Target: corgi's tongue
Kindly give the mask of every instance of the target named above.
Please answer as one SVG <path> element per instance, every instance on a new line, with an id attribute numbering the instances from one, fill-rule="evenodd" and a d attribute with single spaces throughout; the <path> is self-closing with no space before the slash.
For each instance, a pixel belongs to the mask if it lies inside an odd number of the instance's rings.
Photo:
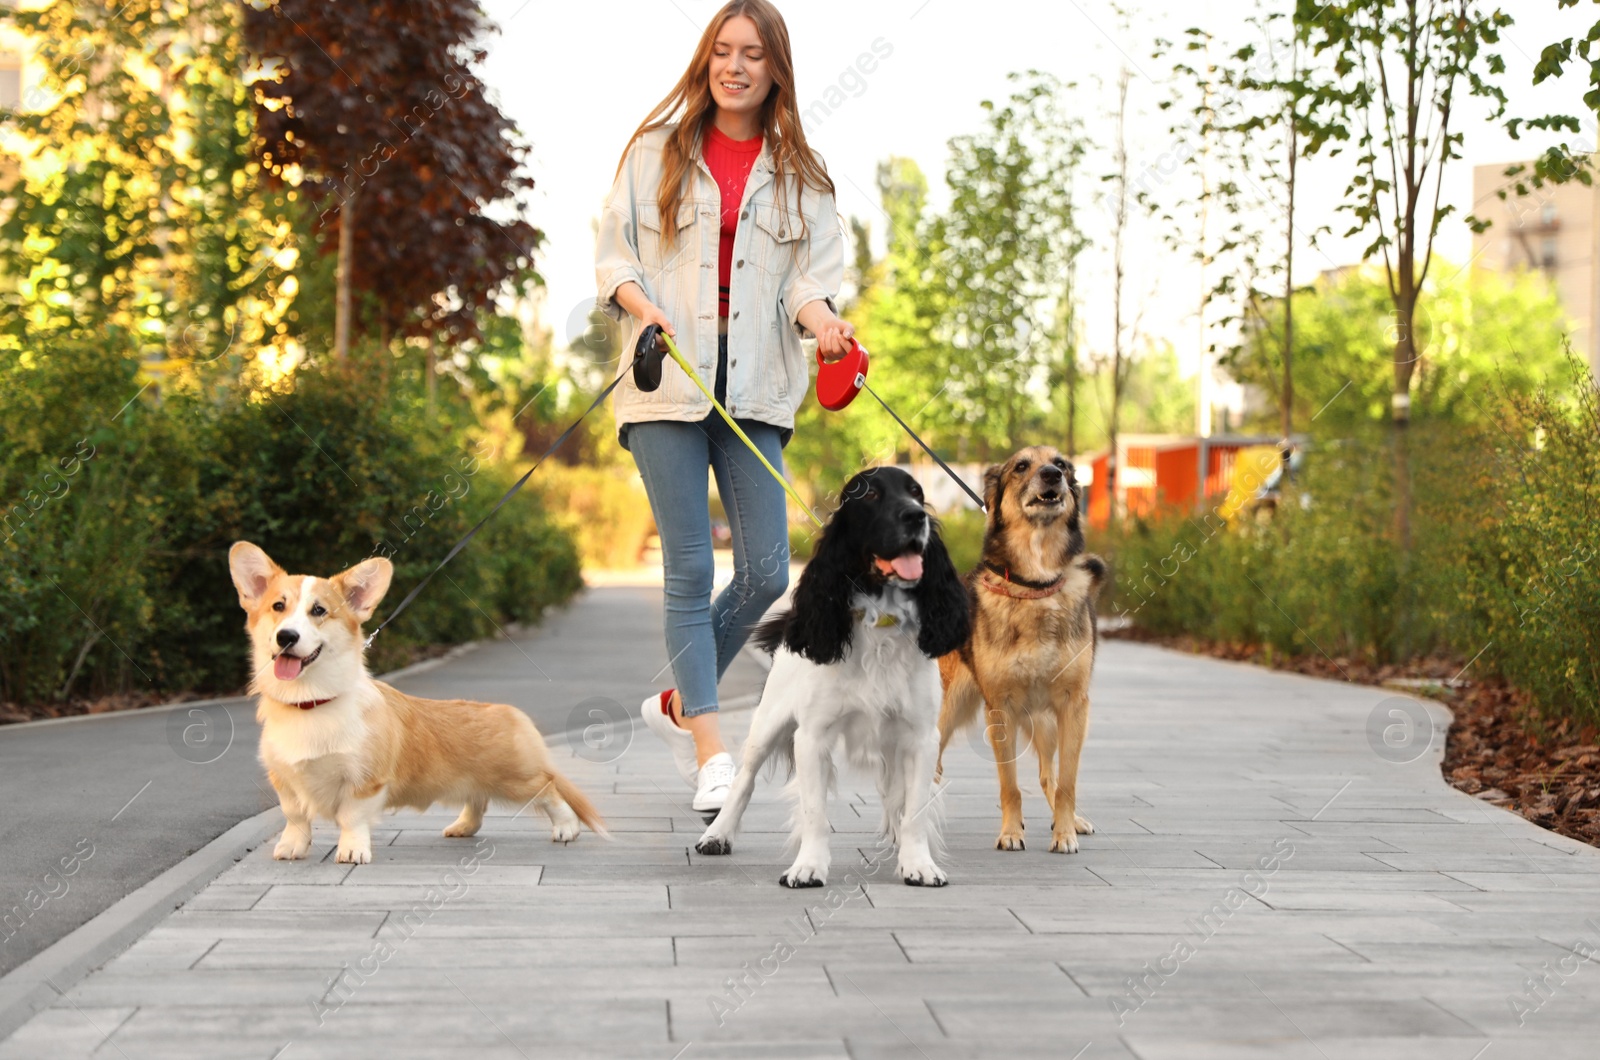
<path id="1" fill-rule="evenodd" d="M 278 680 L 289 681 L 297 679 L 303 667 L 303 659 L 287 654 L 280 654 L 274 661 L 274 675 Z"/>
<path id="2" fill-rule="evenodd" d="M 886 575 L 891 574 L 905 581 L 919 581 L 923 573 L 923 557 L 915 553 L 907 553 L 893 559 L 875 558 L 875 562 L 880 572 Z"/>

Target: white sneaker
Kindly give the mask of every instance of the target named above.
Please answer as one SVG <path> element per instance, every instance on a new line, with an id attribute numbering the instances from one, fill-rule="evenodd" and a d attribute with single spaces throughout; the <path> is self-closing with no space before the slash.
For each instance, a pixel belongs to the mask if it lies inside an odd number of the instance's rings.
<path id="1" fill-rule="evenodd" d="M 697 787 L 699 768 L 694 738 L 691 733 L 677 724 L 668 712 L 668 704 L 674 690 L 670 689 L 659 694 L 653 694 L 644 700 L 641 707 L 641 715 L 647 727 L 662 739 L 672 752 L 676 767 L 689 787 Z"/>
<path id="2" fill-rule="evenodd" d="M 700 767 L 696 794 L 691 806 L 695 811 L 704 812 L 720 811 L 728 795 L 736 774 L 736 767 L 730 752 L 721 752 L 711 757 Z"/>

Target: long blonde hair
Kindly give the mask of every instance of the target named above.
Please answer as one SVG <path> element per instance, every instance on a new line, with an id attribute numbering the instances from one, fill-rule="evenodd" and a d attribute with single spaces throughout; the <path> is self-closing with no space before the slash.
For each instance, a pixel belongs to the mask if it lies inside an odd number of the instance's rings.
<path id="1" fill-rule="evenodd" d="M 709 89 L 709 65 L 716 37 L 728 19 L 743 16 L 754 21 L 774 82 L 761 110 L 761 133 L 771 148 L 775 170 L 775 191 L 781 215 L 787 221 L 786 177 L 792 176 L 832 195 L 836 190 L 824 166 L 808 145 L 798 113 L 790 42 L 785 22 L 775 6 L 767 0 L 730 0 L 707 25 L 687 68 L 675 87 L 649 114 L 629 139 L 617 168 L 618 176 L 634 143 L 646 132 L 668 125 L 682 109 L 677 125 L 663 147 L 663 171 L 658 194 L 664 242 L 669 246 L 677 239 L 675 219 L 684 194 L 685 179 L 698 156 L 705 129 L 713 122 L 717 107 Z M 800 219 L 800 235 L 807 234 L 803 212 Z"/>

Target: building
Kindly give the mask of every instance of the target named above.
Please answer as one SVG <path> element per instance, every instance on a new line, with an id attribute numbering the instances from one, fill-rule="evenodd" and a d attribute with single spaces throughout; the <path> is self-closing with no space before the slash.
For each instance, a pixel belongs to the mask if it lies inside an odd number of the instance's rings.
<path id="1" fill-rule="evenodd" d="M 25 84 L 24 67 L 29 48 L 26 38 L 16 30 L 4 16 L 13 5 L 0 1 L 0 115 L 22 108 Z M 16 175 L 16 164 L 7 148 L 12 146 L 14 137 L 0 134 L 0 184 L 7 183 Z"/>
<path id="2" fill-rule="evenodd" d="M 1525 196 L 1516 195 L 1505 172 L 1509 162 L 1473 167 L 1473 214 L 1492 223 L 1489 228 L 1473 237 L 1472 268 L 1506 272 L 1535 269 L 1549 277 L 1571 321 L 1573 349 L 1588 360 L 1593 370 L 1600 374 L 1600 266 L 1600 181 L 1588 187 L 1576 182 L 1533 189 Z"/>

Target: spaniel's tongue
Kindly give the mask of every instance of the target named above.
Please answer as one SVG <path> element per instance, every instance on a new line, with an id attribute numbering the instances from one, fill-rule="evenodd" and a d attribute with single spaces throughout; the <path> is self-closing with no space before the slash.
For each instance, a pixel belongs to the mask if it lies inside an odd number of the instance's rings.
<path id="1" fill-rule="evenodd" d="M 918 581 L 923 575 L 923 557 L 915 553 L 907 553 L 893 559 L 876 558 L 876 563 L 882 573 L 887 574 L 891 573 L 905 581 Z"/>
<path id="2" fill-rule="evenodd" d="M 274 675 L 278 680 L 287 681 L 295 680 L 299 675 L 303 667 L 303 662 L 301 658 L 281 653 L 274 661 Z"/>

